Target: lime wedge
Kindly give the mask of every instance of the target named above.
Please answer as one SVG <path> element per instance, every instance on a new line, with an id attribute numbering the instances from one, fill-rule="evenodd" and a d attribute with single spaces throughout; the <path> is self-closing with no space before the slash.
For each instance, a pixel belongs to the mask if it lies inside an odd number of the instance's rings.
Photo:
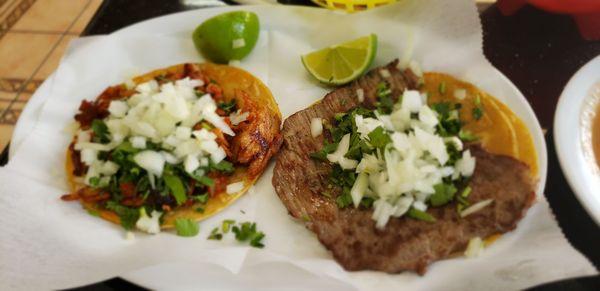
<path id="1" fill-rule="evenodd" d="M 247 11 L 233 11 L 215 16 L 207 20 L 197 27 L 193 33 L 192 38 L 197 50 L 203 54 L 206 58 L 218 63 L 226 63 L 232 60 L 240 60 L 249 54 L 254 47 L 258 39 L 260 26 L 258 17 L 255 13 Z"/>
<path id="2" fill-rule="evenodd" d="M 339 85 L 347 83 L 357 78 L 366 71 L 374 59 L 377 48 L 377 37 L 374 33 L 345 43 L 336 45 L 313 52 L 301 57 L 303 64 L 310 74 L 321 82 L 330 85 Z"/>

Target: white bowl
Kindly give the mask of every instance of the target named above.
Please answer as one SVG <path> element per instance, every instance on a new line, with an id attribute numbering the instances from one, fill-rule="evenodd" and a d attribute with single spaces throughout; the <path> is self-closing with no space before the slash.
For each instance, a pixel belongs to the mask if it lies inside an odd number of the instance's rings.
<path id="1" fill-rule="evenodd" d="M 596 113 L 596 109 L 600 103 L 600 55 L 581 68 L 570 80 L 561 94 L 557 107 L 554 120 L 554 140 L 560 164 L 568 182 L 583 206 L 600 226 L 600 170 L 593 153 L 591 135 L 592 122 Z"/>

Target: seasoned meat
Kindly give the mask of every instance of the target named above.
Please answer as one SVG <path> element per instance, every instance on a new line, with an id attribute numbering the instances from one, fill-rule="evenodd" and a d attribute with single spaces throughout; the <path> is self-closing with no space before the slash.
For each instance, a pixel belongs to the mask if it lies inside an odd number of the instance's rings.
<path id="1" fill-rule="evenodd" d="M 322 244 L 331 251 L 335 259 L 347 270 L 375 270 L 393 273 L 410 270 L 423 274 L 430 263 L 449 256 L 453 253 L 464 250 L 469 240 L 474 237 L 486 237 L 512 230 L 534 199 L 534 184 L 527 165 L 510 157 L 491 154 L 476 145 L 469 146 L 477 161 L 476 168 L 470 183 L 472 190 L 468 200 L 472 203 L 492 198 L 495 202 L 481 210 L 464 218 L 460 218 L 453 203 L 437 208 L 431 208 L 427 211 L 438 220 L 432 223 L 404 217 L 391 219 L 383 230 L 376 229 L 371 210 L 350 208 L 338 209 L 334 199 L 320 194 L 328 188 L 329 165 L 310 159 L 309 154 L 322 148 L 323 136 L 313 138 L 310 134 L 310 120 L 316 116 L 332 122 L 335 113 L 345 112 L 358 105 L 355 90 L 361 88 L 365 91 L 365 106 L 372 106 L 375 100 L 375 88 L 382 79 L 377 68 L 350 85 L 331 92 L 320 102 L 289 117 L 283 124 L 283 144 L 274 169 L 273 184 L 278 195 L 293 217 L 302 218 L 307 228 L 316 233 Z M 394 62 L 385 67 L 392 75 L 387 79 L 396 97 L 404 88 L 414 89 L 417 84 L 415 76 L 410 71 L 400 72 Z"/>

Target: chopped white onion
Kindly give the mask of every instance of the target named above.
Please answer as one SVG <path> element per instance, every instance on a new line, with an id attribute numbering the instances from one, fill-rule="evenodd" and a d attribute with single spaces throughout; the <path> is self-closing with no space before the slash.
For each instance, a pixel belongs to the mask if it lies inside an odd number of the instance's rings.
<path id="1" fill-rule="evenodd" d="M 360 88 L 356 90 L 357 99 L 360 103 L 364 102 L 364 90 L 361 88 Z"/>
<path id="2" fill-rule="evenodd" d="M 487 199 L 478 202 L 461 211 L 460 216 L 464 218 L 465 217 L 481 210 L 491 204 L 494 200 L 492 199 Z"/>
<path id="3" fill-rule="evenodd" d="M 352 160 L 344 157 L 348 151 L 350 143 L 350 134 L 346 134 L 341 139 L 335 152 L 327 155 L 327 159 L 332 163 L 339 163 L 342 169 L 353 169 L 357 166 L 358 162 L 356 160 Z"/>
<path id="4" fill-rule="evenodd" d="M 368 185 L 368 178 L 367 174 L 363 172 L 364 173 L 360 173 L 357 177 L 356 180 L 351 189 L 350 194 L 352 198 L 354 206 L 356 209 L 358 207 L 367 189 Z"/>
<path id="5" fill-rule="evenodd" d="M 100 174 L 107 176 L 111 176 L 115 174 L 118 170 L 119 169 L 119 165 L 111 161 L 107 161 L 103 163 L 102 164 L 99 170 Z"/>
<path id="6" fill-rule="evenodd" d="M 361 137 L 364 138 L 368 137 L 369 132 L 370 133 L 378 127 L 383 127 L 384 126 L 383 122 L 377 119 L 373 118 L 365 118 L 361 115 L 356 115 L 355 118 L 355 123 L 357 127 L 357 132 L 360 133 Z"/>
<path id="7" fill-rule="evenodd" d="M 454 97 L 459 100 L 464 100 L 466 97 L 467 91 L 464 89 L 456 89 L 454 92 Z"/>
<path id="8" fill-rule="evenodd" d="M 86 148 L 88 149 L 85 149 L 81 150 L 80 154 L 81 154 L 80 158 L 82 162 L 86 165 L 90 166 L 93 162 L 97 160 L 98 151 L 97 150 Z"/>
<path id="9" fill-rule="evenodd" d="M 380 69 L 379 72 L 382 78 L 387 78 L 391 77 L 391 75 L 389 71 L 390 70 L 384 69 Z"/>
<path id="10" fill-rule="evenodd" d="M 156 234 L 160 232 L 160 225 L 159 220 L 163 213 L 155 210 L 152 211 L 150 216 L 147 215 L 144 207 L 140 207 L 140 216 L 136 223 L 136 228 L 150 234 Z"/>
<path id="11" fill-rule="evenodd" d="M 194 156 L 193 155 L 189 155 L 185 158 L 184 163 L 184 168 L 186 172 L 191 174 L 192 173 L 200 166 L 198 159 Z"/>
<path id="12" fill-rule="evenodd" d="M 246 121 L 249 115 L 249 112 L 247 112 L 241 113 L 241 109 L 238 109 L 237 111 L 230 114 L 229 118 L 232 125 L 236 126 L 242 122 Z"/>
<path id="13" fill-rule="evenodd" d="M 462 157 L 458 160 L 457 161 L 455 165 L 456 171 L 463 175 L 464 176 L 468 177 L 472 175 L 474 171 L 476 165 L 476 161 L 474 157 L 473 158 L 469 150 L 467 150 L 462 153 Z"/>
<path id="14" fill-rule="evenodd" d="M 412 113 L 418 113 L 421 108 L 423 105 L 420 93 L 418 91 L 412 90 L 405 90 L 402 97 L 401 107 L 404 109 L 408 110 Z"/>
<path id="15" fill-rule="evenodd" d="M 239 67 L 241 66 L 241 64 L 240 60 L 230 60 L 228 64 L 230 65 L 228 66 Z"/>
<path id="16" fill-rule="evenodd" d="M 312 118 L 310 127 L 311 129 L 311 134 L 313 138 L 318 136 L 322 134 L 323 129 L 322 118 Z"/>
<path id="17" fill-rule="evenodd" d="M 141 136 L 135 136 L 130 138 L 130 141 L 133 147 L 136 148 L 141 149 L 145 149 L 146 147 L 146 138 Z"/>
<path id="18" fill-rule="evenodd" d="M 175 137 L 181 140 L 183 140 L 190 139 L 192 134 L 192 129 L 189 127 L 180 126 L 176 128 L 175 133 Z"/>
<path id="19" fill-rule="evenodd" d="M 470 239 L 467 247 L 464 253 L 464 254 L 467 258 L 471 258 L 478 257 L 483 252 L 484 248 L 484 244 L 483 240 L 479 237 L 475 237 L 475 238 Z"/>
<path id="20" fill-rule="evenodd" d="M 234 194 L 239 192 L 243 190 L 244 188 L 244 183 L 245 182 L 242 181 L 233 183 L 227 185 L 226 189 L 226 193 L 229 194 Z"/>
<path id="21" fill-rule="evenodd" d="M 110 102 L 108 110 L 111 116 L 121 118 L 125 116 L 129 108 L 129 107 L 125 101 L 115 100 L 114 100 Z"/>
<path id="22" fill-rule="evenodd" d="M 154 151 L 147 150 L 136 154 L 133 158 L 134 162 L 151 174 L 155 175 L 159 177 L 162 176 L 163 168 L 164 168 L 165 160 L 164 156 L 159 153 Z"/>

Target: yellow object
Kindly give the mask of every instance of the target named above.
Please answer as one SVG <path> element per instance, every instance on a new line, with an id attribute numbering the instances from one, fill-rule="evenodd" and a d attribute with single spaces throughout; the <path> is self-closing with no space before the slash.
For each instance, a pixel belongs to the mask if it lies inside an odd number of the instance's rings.
<path id="1" fill-rule="evenodd" d="M 334 10 L 344 10 L 351 13 L 354 12 L 361 11 L 392 3 L 396 2 L 396 0 L 311 0 L 312 2 L 323 7 Z"/>

